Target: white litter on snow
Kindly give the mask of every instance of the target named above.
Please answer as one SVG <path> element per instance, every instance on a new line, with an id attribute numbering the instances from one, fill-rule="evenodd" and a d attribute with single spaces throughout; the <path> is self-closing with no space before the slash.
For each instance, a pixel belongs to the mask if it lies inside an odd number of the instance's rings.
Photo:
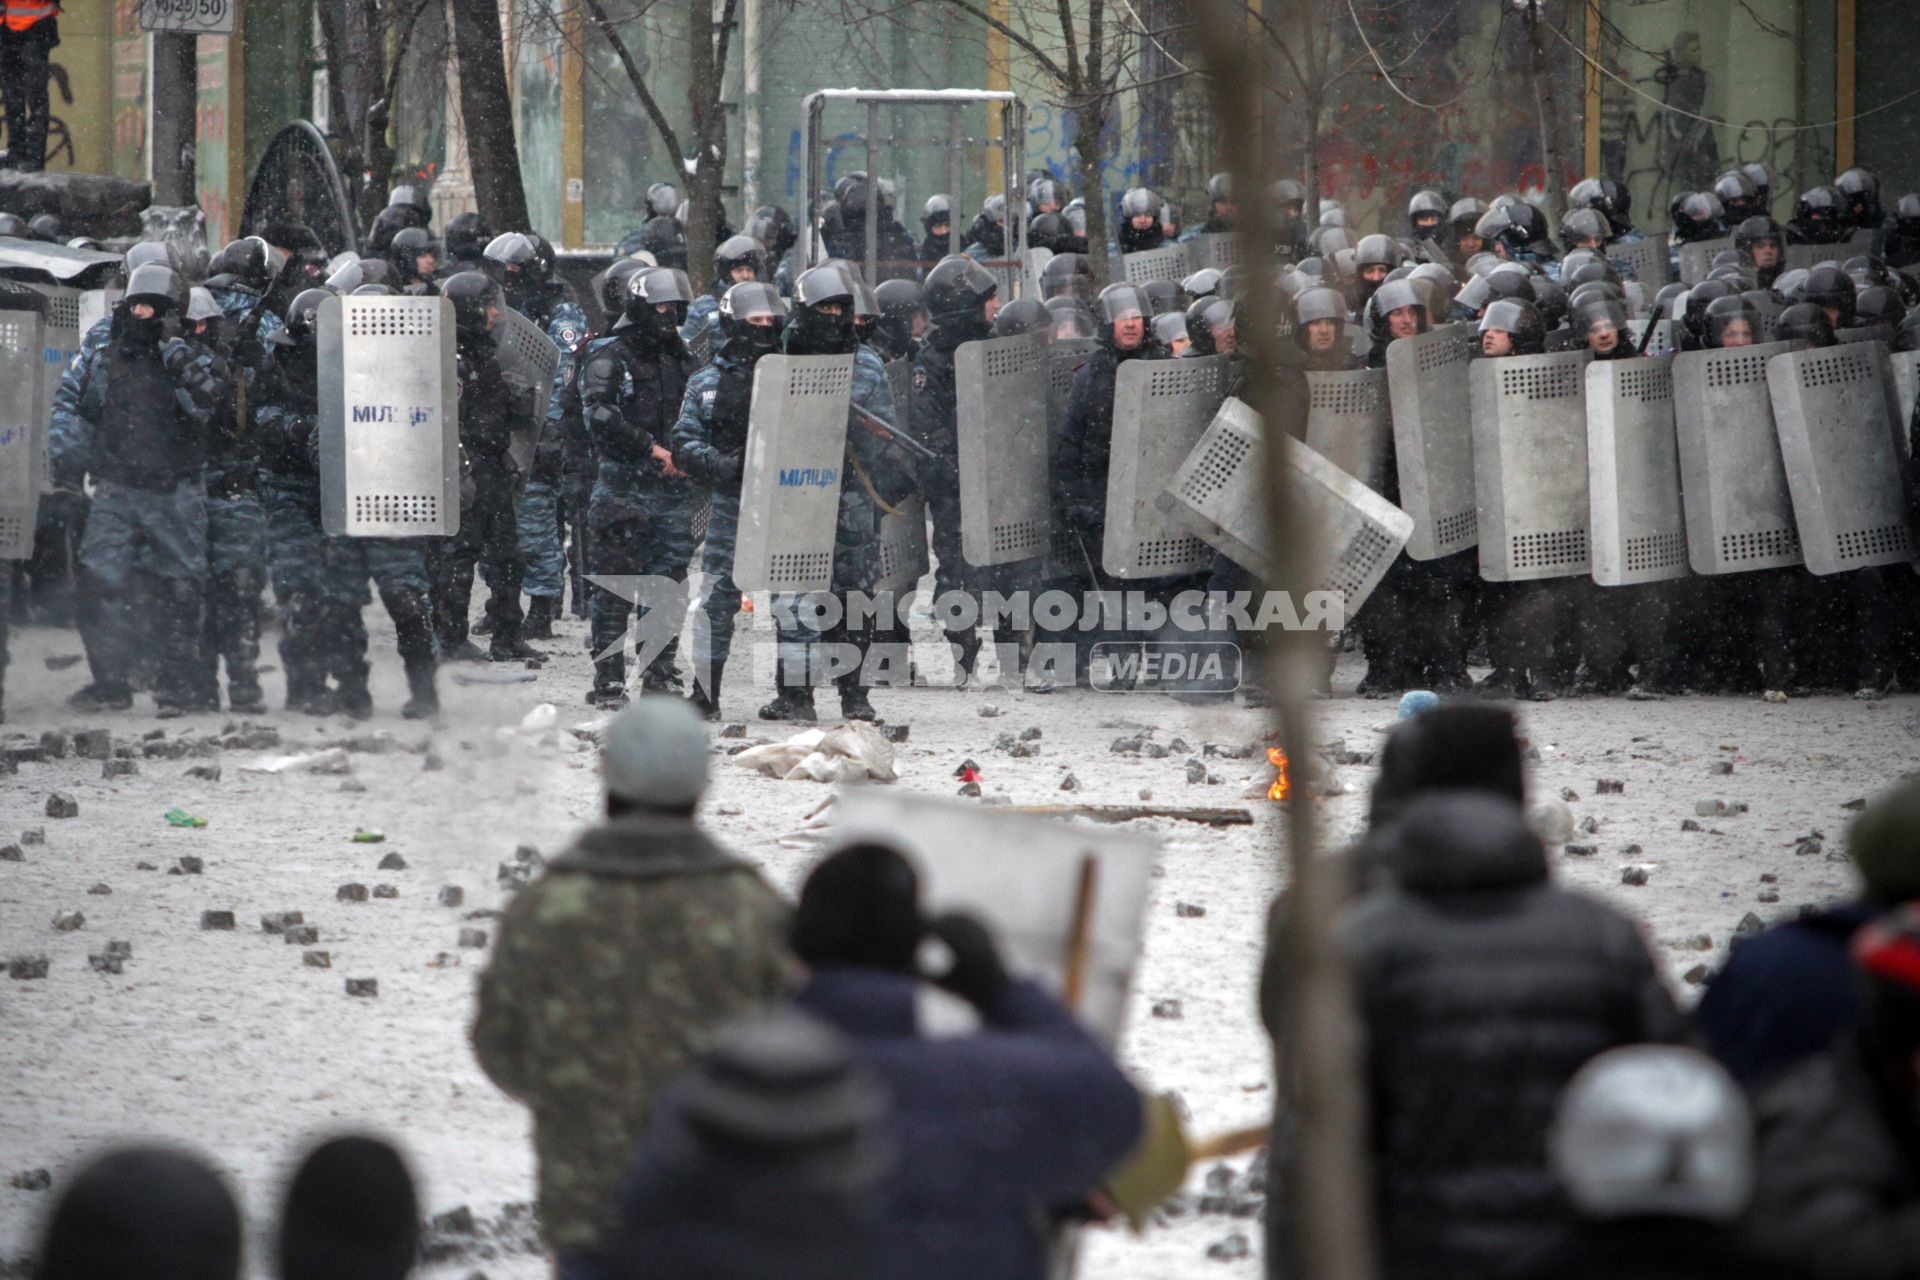
<path id="1" fill-rule="evenodd" d="M 894 782 L 898 776 L 893 749 L 876 728 L 867 722 L 854 721 L 840 724 L 828 730 L 811 729 L 797 734 L 782 743 L 772 743 L 749 748 L 732 757 L 733 763 L 785 780 L 805 780 L 829 783 Z"/>

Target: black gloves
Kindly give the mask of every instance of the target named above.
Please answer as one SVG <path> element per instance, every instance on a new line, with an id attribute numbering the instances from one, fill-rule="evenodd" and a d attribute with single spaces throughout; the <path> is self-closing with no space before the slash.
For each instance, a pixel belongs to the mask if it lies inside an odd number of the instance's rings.
<path id="1" fill-rule="evenodd" d="M 192 365 L 196 353 L 184 339 L 176 337 L 166 342 L 161 350 L 162 362 L 167 371 L 177 379 Z"/>
<path id="2" fill-rule="evenodd" d="M 943 975 L 929 975 L 931 981 L 979 1008 L 995 1000 L 1011 984 L 1011 978 L 1001 960 L 992 934 L 976 917 L 962 913 L 949 913 L 932 920 L 927 930 L 942 942 L 953 955 L 952 965 Z"/>
<path id="3" fill-rule="evenodd" d="M 720 454 L 715 467 L 718 480 L 729 481 L 740 479 L 743 475 L 744 463 L 744 455 L 740 451 Z"/>

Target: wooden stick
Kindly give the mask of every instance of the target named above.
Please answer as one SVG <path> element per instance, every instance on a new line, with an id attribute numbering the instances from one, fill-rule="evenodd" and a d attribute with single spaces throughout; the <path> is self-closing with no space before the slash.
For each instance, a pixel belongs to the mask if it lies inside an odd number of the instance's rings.
<path id="1" fill-rule="evenodd" d="M 1203 1160 L 1226 1158 L 1266 1146 L 1270 1135 L 1270 1125 L 1260 1124 L 1213 1135 L 1193 1142 L 1190 1147 L 1190 1163 L 1197 1163 Z"/>
<path id="2" fill-rule="evenodd" d="M 1079 869 L 1072 922 L 1068 940 L 1062 995 L 1064 1004 L 1071 1011 L 1078 1012 L 1082 1002 L 1089 963 L 1093 913 L 1097 884 L 1097 863 L 1093 854 L 1083 854 Z"/>
<path id="3" fill-rule="evenodd" d="M 1141 805 L 1089 805 L 1049 805 L 1007 806 L 1002 812 L 1051 816 L 1083 817 L 1095 822 L 1118 823 L 1145 819 L 1162 818 L 1197 822 L 1215 826 L 1253 825 L 1253 813 L 1246 808 L 1191 806 L 1160 807 Z"/>

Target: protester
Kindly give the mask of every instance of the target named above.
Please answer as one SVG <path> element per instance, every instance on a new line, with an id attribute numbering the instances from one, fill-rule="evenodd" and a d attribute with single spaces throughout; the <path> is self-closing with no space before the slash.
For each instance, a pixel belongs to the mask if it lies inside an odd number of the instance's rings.
<path id="1" fill-rule="evenodd" d="M 413 1179 L 400 1152 L 387 1142 L 366 1136 L 342 1136 L 319 1144 L 304 1158 L 287 1189 L 279 1226 L 278 1248 L 280 1280 L 400 1280 L 411 1271 L 418 1255 L 420 1214 Z"/>
<path id="2" fill-rule="evenodd" d="M 155 1146 L 133 1146 L 95 1158 L 67 1184 L 49 1218 L 37 1251 L 37 1280 L 239 1280 L 243 1250 L 241 1215 L 225 1182 L 203 1157 L 187 1151 Z"/>

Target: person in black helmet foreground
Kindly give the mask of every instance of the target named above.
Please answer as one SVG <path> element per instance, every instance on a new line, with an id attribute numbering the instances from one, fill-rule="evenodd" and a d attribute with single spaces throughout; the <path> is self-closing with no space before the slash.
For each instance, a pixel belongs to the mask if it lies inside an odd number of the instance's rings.
<path id="1" fill-rule="evenodd" d="M 1004 571 L 968 565 L 963 556 L 958 468 L 958 403 L 954 354 L 961 344 L 989 339 L 998 302 L 996 281 L 983 267 L 960 254 L 942 259 L 926 277 L 926 304 L 932 327 L 913 365 L 909 420 L 913 434 L 947 460 L 947 465 L 924 464 L 917 479 L 933 523 L 933 552 L 937 562 L 935 595 L 964 591 L 982 599 L 986 590 L 1009 592 L 1015 585 Z M 976 626 L 949 627 L 945 635 L 955 665 L 954 682 L 962 685 L 977 677 L 976 666 L 981 640 Z M 993 633 L 1001 680 L 1018 679 L 1018 635 L 1003 624 Z"/>
<path id="2" fill-rule="evenodd" d="M 899 852 L 880 844 L 856 844 L 834 853 L 812 870 L 801 890 L 790 933 L 791 950 L 808 972 L 793 1004 L 853 1039 L 857 1059 L 893 1094 L 891 1136 L 899 1159 L 884 1187 L 874 1280 L 1036 1280 L 1045 1274 L 1050 1213 L 1076 1208 L 1131 1153 L 1144 1127 L 1141 1098 L 1112 1060 L 1062 1005 L 1033 982 L 1010 974 L 992 932 L 974 916 L 953 913 L 929 920 L 922 914 L 917 873 Z M 936 1038 L 923 1033 L 915 1006 L 927 981 L 968 1003 L 980 1021 L 977 1033 Z M 922 944 L 936 939 L 952 959 L 943 969 L 922 968 Z"/>
<path id="3" fill-rule="evenodd" d="M 1363 1084 L 1369 1099 L 1368 1152 L 1383 1277 L 1393 1280 L 1502 1275 L 1564 1242 L 1575 1222 L 1550 1162 L 1548 1136 L 1560 1091 L 1592 1057 L 1625 1044 L 1680 1041 L 1686 1031 L 1634 921 L 1592 898 L 1552 885 L 1546 852 L 1509 794 L 1458 788 L 1413 794 L 1368 836 L 1387 881 L 1350 904 L 1340 916 L 1336 935 L 1352 966 L 1364 1027 Z M 1297 1118 L 1284 1091 L 1277 1106 L 1268 1202 L 1269 1275 L 1296 1274 L 1290 1187 L 1297 1177 Z M 1282 1068 L 1294 1060 L 1279 968 L 1284 951 L 1277 912 L 1261 983 L 1261 1009 Z M 1396 730 L 1410 733 L 1438 708 L 1415 716 Z"/>
<path id="4" fill-rule="evenodd" d="M 243 1222 L 231 1189 L 205 1158 L 187 1151 L 155 1146 L 121 1148 L 96 1158 L 65 1183 L 39 1241 L 34 1277 L 46 1280 L 240 1280 L 243 1254 Z"/>
<path id="5" fill-rule="evenodd" d="M 857 283 L 840 265 L 824 264 L 805 271 L 796 282 L 794 314 L 783 335 L 783 352 L 790 356 L 853 354 L 852 385 L 830 588 L 810 602 L 805 596 L 780 592 L 773 600 L 777 640 L 776 697 L 758 710 L 762 720 L 815 721 L 814 687 L 830 677 L 837 687 L 842 719 L 876 721 L 880 718 L 868 696 L 872 620 L 847 608 L 848 591 L 871 592 L 880 572 L 878 539 L 881 503 L 892 505 L 913 491 L 913 476 L 852 414 L 855 407 L 896 426 L 906 407 L 895 405 L 883 362 L 872 349 L 859 342 L 854 329 Z M 809 620 L 822 615 L 833 620 L 823 628 Z"/>
<path id="6" fill-rule="evenodd" d="M 581 359 L 581 403 L 599 462 L 588 518 L 593 572 L 597 575 L 637 575 L 684 584 L 693 549 L 691 484 L 670 451 L 671 436 L 695 365 L 679 335 L 691 298 L 683 272 L 658 266 L 632 275 L 628 281 L 623 315 L 609 336 L 590 343 Z M 596 584 L 589 601 L 595 672 L 590 701 L 609 708 L 623 705 L 628 697 L 624 636 L 636 607 L 643 618 L 651 607 L 668 607 L 675 617 L 671 638 L 636 676 L 644 692 L 675 691 L 678 615 L 684 612 L 684 596 L 677 605 L 642 606 Z"/>
<path id="7" fill-rule="evenodd" d="M 454 307 L 460 388 L 459 419 L 460 447 L 473 498 L 463 505 L 459 532 L 435 548 L 430 565 L 433 617 L 443 659 L 475 660 L 484 657 L 468 638 L 474 570 L 483 561 L 490 589 L 485 614 L 490 625 L 488 659 L 500 661 L 542 658 L 520 635 L 523 613 L 520 599 L 523 567 L 520 555 L 515 496 L 521 475 L 509 452 L 516 400 L 502 375 L 493 331 L 505 302 L 498 285 L 480 271 L 451 275 L 440 289 Z"/>
<path id="8" fill-rule="evenodd" d="M 1860 1025 L 1842 1031 L 1826 1051 L 1808 1059 L 1758 1094 L 1756 1104 L 1760 1135 L 1759 1180 L 1751 1222 L 1756 1245 L 1804 1276 L 1822 1280 L 1858 1280 L 1909 1275 L 1920 1250 L 1920 1048 L 1920 907 L 1910 901 L 1853 934 L 1850 949 L 1863 1003 Z"/>
<path id="9" fill-rule="evenodd" d="M 538 1174 L 539 1230 L 563 1280 L 600 1278 L 617 1227 L 620 1180 L 669 1083 L 713 1045 L 722 1025 L 777 1004 L 788 987 L 792 968 L 785 941 L 789 909 L 753 866 L 718 846 L 702 829 L 696 813 L 709 782 L 706 727 L 682 700 L 652 696 L 638 700 L 610 720 L 601 756 L 607 813 L 510 900 L 478 989 L 471 1035 L 476 1059 L 491 1081 L 530 1110 Z"/>
<path id="10" fill-rule="evenodd" d="M 726 290 L 718 311 L 721 339 L 711 362 L 689 378 L 669 445 L 678 466 L 712 495 L 701 552 L 702 590 L 695 608 L 691 645 L 693 671 L 690 700 L 705 719 L 719 720 L 724 677 L 742 594 L 733 577 L 740 510 L 740 496 L 755 369 L 760 358 L 778 349 L 788 315 L 786 304 L 771 284 L 745 280 Z"/>
<path id="11" fill-rule="evenodd" d="M 724 1027 L 711 1050 L 668 1091 L 643 1137 L 620 1194 L 620 1223 L 599 1270 L 600 1280 L 867 1280 L 875 1276 L 876 1233 L 898 1156 L 889 1130 L 893 1103 L 882 1083 L 860 1063 L 852 1041 L 827 1025 L 791 1008 Z"/>
<path id="12" fill-rule="evenodd" d="M 127 709 L 133 697 L 129 678 L 137 636 L 160 652 L 153 696 L 163 715 L 191 710 L 208 572 L 204 467 L 220 407 L 232 394 L 225 370 L 180 337 L 166 337 L 165 320 L 186 298 L 186 287 L 174 271 L 157 265 L 135 269 L 115 313 L 114 337 L 93 355 L 77 415 L 88 427 L 84 466 L 96 483 L 79 557 L 83 580 L 79 622 L 93 680 L 68 700 L 82 710 Z M 130 592 L 135 574 L 151 579 L 155 617 L 129 617 Z"/>
<path id="13" fill-rule="evenodd" d="M 720 342 L 718 314 L 720 300 L 735 283 L 769 280 L 766 249 L 748 236 L 737 235 L 720 243 L 714 250 L 714 271 L 712 285 L 692 301 L 680 337 L 692 350 L 704 335 L 708 352 Z"/>

